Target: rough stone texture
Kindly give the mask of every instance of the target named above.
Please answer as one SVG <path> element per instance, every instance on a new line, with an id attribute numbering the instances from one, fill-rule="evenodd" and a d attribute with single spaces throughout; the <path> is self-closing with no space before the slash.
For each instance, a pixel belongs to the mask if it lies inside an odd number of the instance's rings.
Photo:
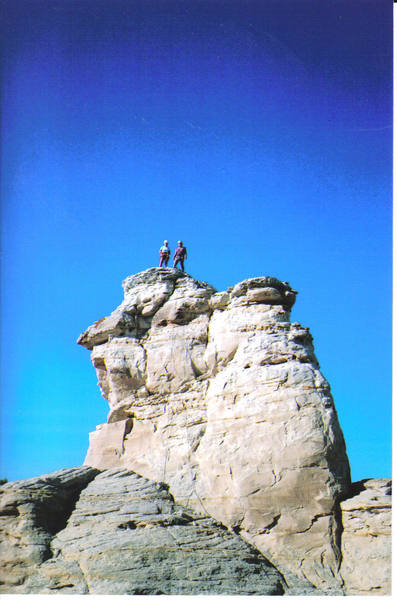
<path id="1" fill-rule="evenodd" d="M 289 590 L 282 576 L 261 554 L 212 518 L 200 515 L 175 504 L 165 485 L 151 482 L 134 473 L 117 469 L 100 473 L 91 469 L 74 469 L 42 478 L 14 484 L 3 489 L 4 510 L 19 512 L 19 516 L 12 515 L 14 525 L 19 526 L 19 535 L 11 539 L 11 528 L 2 546 L 11 557 L 14 551 L 22 551 L 25 542 L 32 546 L 31 536 L 41 534 L 33 523 L 35 516 L 42 510 L 41 495 L 45 495 L 47 503 L 52 497 L 52 503 L 68 494 L 73 480 L 80 495 L 66 523 L 63 516 L 49 517 L 49 513 L 43 513 L 42 523 L 46 532 L 43 551 L 24 553 L 25 567 L 17 582 L 10 560 L 2 572 L 9 580 L 0 587 L 1 592 L 27 593 L 130 594 L 239 594 L 280 595 L 287 593 L 301 593 L 302 589 Z M 81 492 L 81 482 L 94 478 Z M 30 529 L 26 523 L 26 514 L 30 523 Z"/>
<path id="2" fill-rule="evenodd" d="M 64 527 L 73 509 L 81 490 L 94 478 L 98 471 L 87 466 L 74 469 L 66 469 L 40 477 L 8 483 L 0 487 L 0 561 L 1 567 L 0 592 L 23 593 L 23 584 L 36 567 L 51 556 L 50 544 L 54 535 Z"/>
<path id="3" fill-rule="evenodd" d="M 213 516 L 248 539 L 283 572 L 291 571 L 324 592 L 341 593 L 342 580 L 339 575 L 341 522 L 337 508 L 339 497 L 348 493 L 350 482 L 349 464 L 329 385 L 320 372 L 308 329 L 288 320 L 296 295 L 289 285 L 269 276 L 248 279 L 219 294 L 210 286 L 174 269 L 154 268 L 126 279 L 124 283 L 125 300 L 110 316 L 97 322 L 79 337 L 79 343 L 92 350 L 92 361 L 97 371 L 100 388 L 111 406 L 108 421 L 91 434 L 86 464 L 98 468 L 126 467 L 154 481 L 166 481 L 177 502 Z"/>
<path id="4" fill-rule="evenodd" d="M 343 558 L 341 574 L 345 582 L 345 590 L 348 595 L 364 594 L 369 595 L 391 595 L 391 479 L 370 479 L 357 482 L 352 487 L 357 494 L 341 503 L 343 527 L 342 548 Z"/>

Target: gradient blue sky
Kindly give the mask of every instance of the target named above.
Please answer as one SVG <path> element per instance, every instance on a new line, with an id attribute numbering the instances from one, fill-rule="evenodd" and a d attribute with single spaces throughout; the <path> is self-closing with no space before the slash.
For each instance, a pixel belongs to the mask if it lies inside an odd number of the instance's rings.
<path id="1" fill-rule="evenodd" d="M 166 237 L 172 248 L 181 238 L 189 249 L 188 272 L 222 290 L 247 277 L 270 275 L 289 282 L 299 293 L 291 318 L 311 328 L 322 371 L 331 384 L 350 459 L 353 479 L 391 476 L 391 307 L 392 237 L 392 0 L 2 0 L 3 62 L 1 74 L 2 332 L 1 476 L 14 480 L 82 464 L 88 445 L 88 433 L 107 419 L 107 402 L 101 397 L 88 351 L 76 345 L 77 336 L 94 321 L 110 313 L 122 300 L 121 281 L 128 275 L 157 265 L 158 249 Z"/>

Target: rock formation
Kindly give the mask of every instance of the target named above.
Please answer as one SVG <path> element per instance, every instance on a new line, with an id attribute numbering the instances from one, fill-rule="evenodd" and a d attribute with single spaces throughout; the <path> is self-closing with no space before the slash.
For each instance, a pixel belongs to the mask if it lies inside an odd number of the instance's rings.
<path id="1" fill-rule="evenodd" d="M 349 463 L 329 386 L 320 372 L 309 330 L 288 320 L 296 295 L 289 285 L 270 277 L 248 279 L 219 294 L 210 286 L 176 270 L 155 268 L 125 279 L 124 284 L 125 300 L 110 316 L 95 323 L 79 339 L 79 343 L 90 349 L 101 389 L 110 406 L 108 422 L 92 434 L 85 464 L 99 468 L 126 467 L 154 481 L 166 481 L 177 502 L 213 516 L 254 544 L 281 570 L 288 569 L 323 590 L 338 591 L 343 582 L 338 578 L 341 526 L 336 510 L 338 499 L 348 491 L 350 484 Z"/>
<path id="2" fill-rule="evenodd" d="M 1 569 L 0 592 L 24 593 L 21 587 L 26 579 L 35 571 L 36 566 L 46 561 L 51 555 L 50 545 L 53 537 L 59 531 L 63 529 L 83 488 L 93 479 L 97 471 L 86 467 L 75 468 L 41 477 L 6 484 L 0 487 L 0 559 Z"/>
<path id="3" fill-rule="evenodd" d="M 215 520 L 175 504 L 165 484 L 151 482 L 134 473 L 121 469 L 101 471 L 88 467 L 79 467 L 0 486 L 0 562 L 1 566 L 0 593 L 29 593 L 160 594 L 186 594 L 317 595 L 318 590 L 288 572 L 280 573 L 255 549 Z M 342 572 L 346 584 L 343 591 L 349 594 L 385 594 L 390 593 L 390 480 L 367 480 L 354 484 L 351 491 L 355 496 L 341 503 L 344 523 Z"/>
<path id="4" fill-rule="evenodd" d="M 341 574 L 345 582 L 345 590 L 348 595 L 364 594 L 368 595 L 391 594 L 391 479 L 369 479 L 353 484 L 351 492 L 355 494 L 341 503 L 343 529 L 342 546 L 343 561 L 341 570 Z"/>
<path id="5" fill-rule="evenodd" d="M 87 594 L 142 594 L 146 595 L 169 594 L 242 594 L 281 595 L 288 589 L 282 576 L 261 554 L 215 520 L 176 505 L 164 484 L 153 483 L 131 472 L 117 469 L 101 473 L 92 468 L 78 468 L 61 471 L 41 478 L 7 484 L 1 488 L 1 515 L 4 535 L 1 550 L 3 580 L 0 586 L 0 592 L 29 593 L 53 592 Z M 67 523 L 61 517 L 62 529 L 41 526 L 43 510 L 52 510 L 59 506 L 65 517 L 66 498 L 72 488 L 78 497 L 76 504 L 70 507 Z M 18 511 L 20 519 L 11 518 Z M 81 492 L 82 481 L 87 485 Z"/>
<path id="6" fill-rule="evenodd" d="M 1 487 L 0 524 L 4 533 L 0 549 L 5 567 L 1 591 L 26 592 L 64 591 L 79 593 L 161 594 L 381 594 L 390 593 L 390 480 L 366 480 L 351 485 L 348 459 L 330 388 L 319 369 L 309 330 L 288 318 L 297 294 L 288 284 L 271 277 L 250 278 L 222 292 L 175 269 L 153 268 L 124 280 L 124 302 L 110 315 L 94 323 L 77 341 L 91 350 L 100 388 L 110 407 L 108 421 L 91 434 L 85 466 Z"/>

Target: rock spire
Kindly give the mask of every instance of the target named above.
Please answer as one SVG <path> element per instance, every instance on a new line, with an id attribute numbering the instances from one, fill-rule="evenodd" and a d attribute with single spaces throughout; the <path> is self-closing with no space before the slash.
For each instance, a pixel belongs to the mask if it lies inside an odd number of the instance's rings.
<path id="1" fill-rule="evenodd" d="M 338 500 L 347 494 L 350 484 L 350 471 L 343 438 L 329 385 L 319 370 L 309 330 L 298 323 L 290 323 L 290 312 L 297 294 L 288 284 L 271 277 L 250 278 L 220 293 L 211 286 L 175 269 L 153 268 L 124 280 L 124 301 L 110 316 L 98 321 L 79 337 L 79 343 L 91 350 L 100 388 L 110 407 L 108 422 L 92 433 L 85 464 L 97 468 L 128 468 L 151 480 L 166 482 L 178 503 L 216 518 L 254 545 L 280 569 L 287 569 L 319 588 L 332 592 L 340 589 L 342 582 L 339 577 L 341 521 L 338 512 Z"/>

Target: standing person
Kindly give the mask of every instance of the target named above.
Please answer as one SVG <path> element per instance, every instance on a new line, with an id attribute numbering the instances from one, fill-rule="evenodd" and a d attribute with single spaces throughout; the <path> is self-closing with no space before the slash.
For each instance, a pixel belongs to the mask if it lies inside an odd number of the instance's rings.
<path id="1" fill-rule="evenodd" d="M 159 266 L 162 267 L 163 265 L 167 268 L 169 257 L 170 259 L 170 250 L 168 246 L 168 241 L 164 240 L 164 245 L 160 248 L 159 252 L 160 256 L 160 262 Z"/>
<path id="2" fill-rule="evenodd" d="M 178 241 L 178 246 L 175 251 L 174 256 L 174 263 L 173 267 L 176 268 L 177 264 L 180 263 L 181 267 L 181 269 L 184 273 L 184 262 L 186 258 L 187 260 L 187 251 L 185 247 L 183 245 L 182 241 Z"/>

